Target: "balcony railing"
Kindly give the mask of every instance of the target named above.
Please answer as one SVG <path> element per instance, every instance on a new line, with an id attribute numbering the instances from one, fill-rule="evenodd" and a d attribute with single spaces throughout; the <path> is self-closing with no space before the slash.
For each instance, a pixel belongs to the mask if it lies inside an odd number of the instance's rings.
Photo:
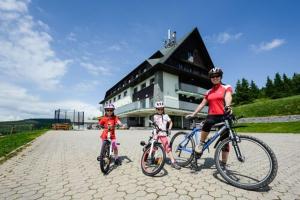
<path id="1" fill-rule="evenodd" d="M 144 99 L 144 100 L 132 102 L 132 103 L 119 107 L 115 110 L 115 114 L 119 115 L 120 114 L 137 110 L 144 109 L 152 109 L 153 107 L 153 99 Z M 172 103 L 169 99 L 166 103 L 166 107 L 167 107 L 180 110 L 193 111 L 196 109 L 199 104 L 192 103 L 183 101 L 173 100 L 172 99 Z M 207 113 L 208 109 L 208 108 L 206 105 L 202 110 L 202 111 L 200 112 Z M 178 105 L 175 107 L 170 105 Z"/>
<path id="2" fill-rule="evenodd" d="M 183 101 L 179 101 L 179 109 L 187 110 L 192 111 L 194 111 L 197 107 L 199 104 L 192 103 Z M 201 112 L 206 113 L 208 112 L 208 108 L 206 105 L 201 111 Z"/>
<path id="3" fill-rule="evenodd" d="M 175 86 L 177 92 L 178 91 L 182 91 L 187 92 L 194 93 L 202 95 L 205 94 L 205 93 L 207 90 L 203 88 L 191 85 L 190 84 L 180 83 L 180 84 Z"/>

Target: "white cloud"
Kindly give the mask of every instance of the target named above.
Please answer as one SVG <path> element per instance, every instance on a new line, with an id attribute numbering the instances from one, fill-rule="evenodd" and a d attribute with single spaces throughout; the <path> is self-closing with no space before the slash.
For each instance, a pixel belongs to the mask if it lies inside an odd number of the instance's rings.
<path id="1" fill-rule="evenodd" d="M 115 51 L 121 51 L 122 47 L 120 45 L 114 44 L 116 45 L 112 45 L 108 47 L 108 50 Z"/>
<path id="2" fill-rule="evenodd" d="M 244 33 L 239 33 L 233 34 L 226 32 L 222 32 L 218 34 L 214 34 L 213 36 L 206 37 L 210 40 L 216 43 L 223 44 L 230 42 L 228 41 L 238 40 L 243 34 Z"/>
<path id="3" fill-rule="evenodd" d="M 270 42 L 263 42 L 258 45 L 252 45 L 250 46 L 252 50 L 256 51 L 254 52 L 268 51 L 278 47 L 281 46 L 287 42 L 283 39 L 274 39 Z"/>
<path id="4" fill-rule="evenodd" d="M 109 71 L 109 67 L 107 67 L 97 66 L 91 63 L 83 62 L 81 62 L 80 65 L 86 69 L 87 69 L 89 73 L 96 76 L 101 75 L 107 75 L 112 74 Z"/>
<path id="5" fill-rule="evenodd" d="M 32 82 L 37 84 L 38 87 L 45 89 L 51 89 L 58 85 L 60 78 L 67 72 L 67 65 L 72 61 L 68 60 L 62 60 L 57 57 L 50 45 L 53 39 L 46 31 L 50 28 L 44 23 L 42 21 L 36 20 L 28 13 L 28 1 L 5 0 L 0 2 L 0 62 L 0 68 L 1 72 L 0 77 L 10 78 L 15 80 Z"/>
<path id="6" fill-rule="evenodd" d="M 77 41 L 76 36 L 76 34 L 72 32 L 70 32 L 67 36 L 67 38 L 66 39 L 70 41 L 75 41 L 73 42 Z"/>
<path id="7" fill-rule="evenodd" d="M 85 81 L 81 82 L 74 86 L 75 91 L 84 92 L 92 91 L 96 89 L 97 85 L 99 85 L 100 82 L 95 80 L 93 81 Z"/>
<path id="8" fill-rule="evenodd" d="M 91 105 L 77 100 L 51 101 L 43 101 L 38 97 L 31 94 L 24 88 L 15 85 L 0 81 L 0 121 L 15 120 L 25 119 L 30 118 L 53 118 L 54 114 L 54 110 L 59 108 L 64 109 L 70 110 L 85 111 L 85 118 L 99 116 L 100 112 L 97 106 Z"/>
<path id="9" fill-rule="evenodd" d="M 12 11 L 23 12 L 27 12 L 27 3 L 28 5 L 29 1 L 24 1 L 8 0 L 1 0 L 0 3 L 0 9 L 4 11 Z"/>

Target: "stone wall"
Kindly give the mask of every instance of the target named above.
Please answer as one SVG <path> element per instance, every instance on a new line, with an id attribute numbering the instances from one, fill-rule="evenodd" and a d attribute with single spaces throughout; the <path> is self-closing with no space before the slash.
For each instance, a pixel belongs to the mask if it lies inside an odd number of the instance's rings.
<path id="1" fill-rule="evenodd" d="M 300 115 L 288 115 L 286 116 L 278 116 L 262 117 L 258 117 L 242 118 L 237 121 L 240 123 L 262 123 L 279 122 L 294 122 L 299 121 L 300 124 Z"/>

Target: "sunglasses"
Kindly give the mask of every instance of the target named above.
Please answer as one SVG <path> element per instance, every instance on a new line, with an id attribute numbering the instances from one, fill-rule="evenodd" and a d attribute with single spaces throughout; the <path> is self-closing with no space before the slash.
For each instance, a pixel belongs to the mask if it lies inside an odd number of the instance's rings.
<path id="1" fill-rule="evenodd" d="M 161 111 L 165 110 L 162 108 L 157 108 L 156 110 Z"/>
<path id="2" fill-rule="evenodd" d="M 106 112 L 113 112 L 113 110 L 106 110 Z"/>
<path id="3" fill-rule="evenodd" d="M 209 78 L 219 78 L 221 76 L 218 75 L 216 76 L 212 76 Z"/>

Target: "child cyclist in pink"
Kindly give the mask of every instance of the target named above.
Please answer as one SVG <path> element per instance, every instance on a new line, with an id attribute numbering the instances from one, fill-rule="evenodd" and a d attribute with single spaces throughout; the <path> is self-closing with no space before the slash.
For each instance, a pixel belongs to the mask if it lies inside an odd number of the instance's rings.
<path id="1" fill-rule="evenodd" d="M 170 132 L 172 128 L 173 124 L 170 118 L 164 111 L 164 103 L 161 101 L 159 101 L 155 103 L 156 113 L 153 117 L 153 120 L 158 126 L 161 130 L 166 131 L 170 133 Z M 180 169 L 181 168 L 176 162 L 172 154 L 168 139 L 166 132 L 159 132 L 157 133 L 156 133 L 158 138 L 161 142 L 163 145 L 164 149 L 169 157 L 171 161 L 171 167 L 172 167 L 176 169 Z M 167 123 L 169 123 L 168 131 L 167 129 Z"/>
<path id="2" fill-rule="evenodd" d="M 105 115 L 101 119 L 99 122 L 100 126 L 105 128 L 104 129 L 101 135 L 102 144 L 104 140 L 107 139 L 108 133 L 110 130 L 112 146 L 114 152 L 115 164 L 120 166 L 121 162 L 118 157 L 118 150 L 116 142 L 115 128 L 117 125 L 121 126 L 125 127 L 124 126 L 121 122 L 118 117 L 114 115 L 114 111 L 115 109 L 114 105 L 110 103 L 110 104 L 105 105 L 104 109 L 105 111 Z M 100 158 L 98 155 L 97 160 L 101 159 Z"/>

